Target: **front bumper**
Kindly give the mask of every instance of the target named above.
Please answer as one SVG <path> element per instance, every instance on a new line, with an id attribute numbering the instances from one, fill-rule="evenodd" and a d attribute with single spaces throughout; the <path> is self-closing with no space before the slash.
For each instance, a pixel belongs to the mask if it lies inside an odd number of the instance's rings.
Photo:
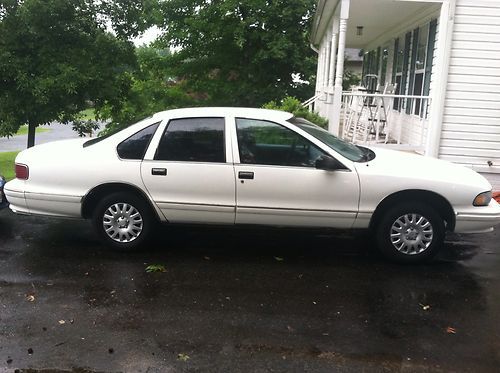
<path id="1" fill-rule="evenodd" d="M 464 209 L 456 213 L 456 222 L 454 231 L 457 233 L 481 233 L 483 232 L 492 231 L 494 227 L 500 224 L 500 205 L 493 199 L 488 206 L 480 207 L 475 207 L 471 206 L 470 208 Z"/>

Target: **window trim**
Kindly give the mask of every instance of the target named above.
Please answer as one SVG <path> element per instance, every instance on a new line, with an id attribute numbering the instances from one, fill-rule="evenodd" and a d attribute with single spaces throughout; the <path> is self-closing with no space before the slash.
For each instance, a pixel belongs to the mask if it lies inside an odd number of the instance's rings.
<path id="1" fill-rule="evenodd" d="M 163 128 L 158 128 L 154 138 L 150 142 L 149 147 L 143 159 L 154 162 L 160 162 L 164 163 L 168 162 L 173 163 L 180 163 L 178 162 L 186 163 L 203 164 L 218 165 L 222 165 L 230 163 L 228 159 L 227 136 L 228 138 L 228 118 L 225 116 L 189 116 L 185 117 L 173 117 L 165 119 Z M 178 120 L 185 120 L 188 119 L 222 119 L 224 123 L 223 128 L 223 145 L 224 161 L 220 162 L 202 161 L 193 161 L 171 160 L 163 160 L 155 159 L 156 155 L 162 139 L 165 133 L 168 129 L 171 121 Z"/>

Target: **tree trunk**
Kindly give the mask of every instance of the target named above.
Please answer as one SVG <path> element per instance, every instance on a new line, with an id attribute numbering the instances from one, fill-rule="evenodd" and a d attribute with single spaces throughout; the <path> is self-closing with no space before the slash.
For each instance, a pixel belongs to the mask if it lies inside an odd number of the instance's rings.
<path id="1" fill-rule="evenodd" d="M 35 144 L 35 132 L 36 126 L 34 123 L 30 122 L 28 124 L 28 135 L 27 148 L 33 147 Z"/>

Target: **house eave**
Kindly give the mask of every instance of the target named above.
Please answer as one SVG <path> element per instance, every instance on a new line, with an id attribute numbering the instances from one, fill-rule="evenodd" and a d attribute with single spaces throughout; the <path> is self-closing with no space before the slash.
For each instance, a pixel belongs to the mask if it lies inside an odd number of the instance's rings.
<path id="1" fill-rule="evenodd" d="M 318 45 L 321 41 L 323 35 L 340 1 L 341 0 L 319 0 L 317 6 L 313 20 L 313 25 L 311 34 L 310 41 L 313 45 Z"/>

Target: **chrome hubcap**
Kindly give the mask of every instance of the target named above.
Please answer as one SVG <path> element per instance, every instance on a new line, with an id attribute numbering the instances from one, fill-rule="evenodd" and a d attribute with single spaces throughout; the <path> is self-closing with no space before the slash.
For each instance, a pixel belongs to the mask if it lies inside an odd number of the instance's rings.
<path id="1" fill-rule="evenodd" d="M 431 223 L 423 216 L 416 213 L 408 213 L 397 218 L 391 227 L 390 234 L 391 242 L 396 249 L 403 254 L 412 255 L 420 254 L 430 246 L 433 240 L 433 229 Z"/>
<path id="2" fill-rule="evenodd" d="M 143 229 L 143 222 L 142 217 L 138 210 L 132 205 L 125 203 L 117 203 L 112 205 L 104 212 L 103 219 L 103 226 L 106 233 L 112 240 L 122 243 L 130 242 L 136 239 L 141 233 Z"/>

